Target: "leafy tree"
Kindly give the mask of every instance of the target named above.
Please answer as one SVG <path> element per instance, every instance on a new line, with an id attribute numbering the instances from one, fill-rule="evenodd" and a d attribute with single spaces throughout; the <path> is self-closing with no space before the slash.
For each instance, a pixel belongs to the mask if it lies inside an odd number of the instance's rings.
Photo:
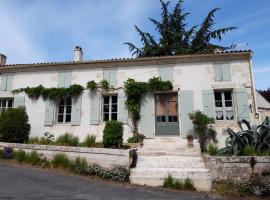
<path id="1" fill-rule="evenodd" d="M 160 36 L 158 43 L 151 34 L 144 32 L 139 28 L 135 24 L 135 30 L 140 34 L 142 45 L 141 49 L 132 43 L 129 42 L 123 43 L 129 46 L 129 50 L 135 55 L 139 57 L 162 56 L 167 56 L 188 54 L 203 53 L 212 53 L 216 48 L 223 49 L 228 48 L 210 43 L 212 39 L 217 39 L 221 41 L 223 35 L 224 35 L 228 32 L 236 29 L 236 27 L 229 27 L 213 30 L 215 13 L 220 9 L 216 8 L 211 10 L 201 24 L 202 25 L 196 26 L 198 25 L 192 26 L 189 30 L 187 27 L 186 19 L 190 13 L 185 13 L 183 7 L 183 1 L 179 0 L 172 11 L 170 13 L 169 8 L 170 1 L 166 2 L 166 3 L 162 0 L 160 0 L 162 13 L 161 14 L 161 21 L 151 18 L 148 19 L 155 25 L 157 31 Z"/>
<path id="2" fill-rule="evenodd" d="M 268 90 L 260 90 L 258 91 L 269 103 L 270 101 L 270 88 L 266 89 Z"/>

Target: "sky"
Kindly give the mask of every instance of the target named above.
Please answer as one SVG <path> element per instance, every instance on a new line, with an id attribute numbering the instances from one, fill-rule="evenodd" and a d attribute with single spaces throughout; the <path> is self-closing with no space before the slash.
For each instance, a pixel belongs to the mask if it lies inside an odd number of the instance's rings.
<path id="1" fill-rule="evenodd" d="M 140 46 L 140 39 L 134 28 L 134 24 L 138 25 L 144 32 L 149 32 L 157 38 L 158 38 L 154 27 L 148 19 L 149 17 L 157 19 L 160 19 L 160 5 L 159 0 L 64 0 L 0 0 L 0 53 L 7 55 L 7 64 L 44 62 L 59 61 L 71 61 L 74 47 L 78 45 L 82 47 L 85 60 L 131 57 L 130 53 L 127 46 L 123 45 L 124 42 L 132 42 Z M 240 48 L 249 49 L 253 50 L 253 64 L 255 80 L 255 85 L 257 89 L 266 89 L 270 87 L 270 0 L 185 0 L 184 5 L 185 12 L 191 13 L 187 20 L 188 26 L 199 25 L 210 10 L 214 8 L 222 8 L 217 13 L 215 18 L 216 22 L 215 28 L 234 26 L 238 27 L 238 29 L 226 35 L 220 44 L 227 46 L 234 44 L 244 45 Z M 171 9 L 178 0 L 171 0 Z"/>

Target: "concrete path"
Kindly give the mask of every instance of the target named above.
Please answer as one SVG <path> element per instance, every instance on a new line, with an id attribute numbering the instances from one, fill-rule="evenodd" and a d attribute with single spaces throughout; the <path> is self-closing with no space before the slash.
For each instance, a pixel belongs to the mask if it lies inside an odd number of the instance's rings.
<path id="1" fill-rule="evenodd" d="M 42 200 L 46 199 L 51 200 L 59 199 L 68 200 L 113 200 L 163 200 L 167 199 L 192 200 L 202 199 L 207 200 L 211 199 L 205 193 L 171 191 L 160 188 L 151 188 L 147 187 L 133 186 L 126 184 L 118 184 L 108 181 L 94 180 L 88 177 L 87 178 L 73 175 L 67 175 L 57 172 L 31 168 L 23 166 L 14 166 L 0 161 L 0 199 L 24 199 L 30 200 L 35 199 Z"/>

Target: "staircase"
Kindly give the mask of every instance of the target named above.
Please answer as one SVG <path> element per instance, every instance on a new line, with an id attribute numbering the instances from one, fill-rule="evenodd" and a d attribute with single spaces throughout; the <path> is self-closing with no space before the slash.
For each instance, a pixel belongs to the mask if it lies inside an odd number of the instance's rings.
<path id="1" fill-rule="evenodd" d="M 188 147 L 186 139 L 181 139 L 178 137 L 162 137 L 158 138 L 150 139 L 145 139 L 143 147 L 139 147 L 137 152 L 138 156 L 137 164 L 136 168 L 131 169 L 131 173 L 130 180 L 132 184 L 146 185 L 151 186 L 162 186 L 164 180 L 170 173 L 174 179 L 183 180 L 187 178 L 191 179 L 195 187 L 199 191 L 207 191 L 211 190 L 212 182 L 209 170 L 205 166 L 200 153 L 200 147 L 198 141 L 196 140 L 193 141 L 193 147 L 191 148 Z"/>

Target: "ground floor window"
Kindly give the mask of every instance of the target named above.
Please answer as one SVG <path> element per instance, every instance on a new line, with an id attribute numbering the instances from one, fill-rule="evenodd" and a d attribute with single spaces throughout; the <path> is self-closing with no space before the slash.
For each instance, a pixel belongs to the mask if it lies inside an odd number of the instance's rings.
<path id="1" fill-rule="evenodd" d="M 57 122 L 60 123 L 67 123 L 71 122 L 71 118 L 72 104 L 72 97 L 70 96 L 66 96 L 68 97 L 62 97 L 58 100 L 57 105 Z"/>
<path id="2" fill-rule="evenodd" d="M 118 113 L 117 112 L 118 106 L 117 95 L 104 95 L 103 98 L 103 121 L 108 121 L 113 120 L 117 121 L 117 117 Z"/>
<path id="3" fill-rule="evenodd" d="M 233 100 L 232 92 L 230 91 L 215 91 L 214 95 L 215 97 L 215 106 L 216 116 L 216 120 L 233 120 L 234 118 Z"/>
<path id="4" fill-rule="evenodd" d="M 12 98 L 8 98 L 6 99 L 0 99 L 0 112 L 7 110 L 8 108 L 12 108 L 13 106 L 13 99 Z"/>

